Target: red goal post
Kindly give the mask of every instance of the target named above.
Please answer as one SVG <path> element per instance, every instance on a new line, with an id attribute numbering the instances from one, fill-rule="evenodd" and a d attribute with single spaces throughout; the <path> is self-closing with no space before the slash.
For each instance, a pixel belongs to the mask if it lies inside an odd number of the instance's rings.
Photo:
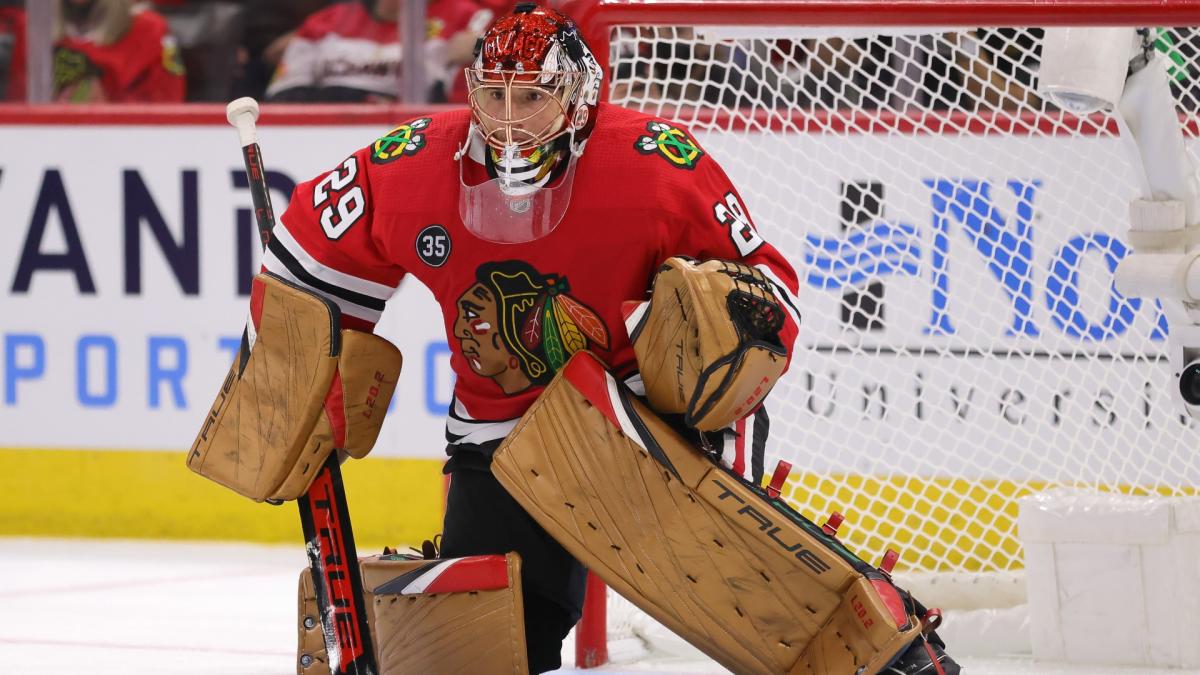
<path id="1" fill-rule="evenodd" d="M 576 6 L 574 15 L 606 71 L 605 98 L 685 124 L 732 176 L 764 236 L 782 250 L 800 272 L 804 323 L 790 377 L 771 397 L 775 448 L 768 447 L 768 474 L 778 458 L 798 468 L 786 494 L 802 513 L 820 523 L 831 509 L 847 512 L 847 542 L 869 561 L 894 544 L 904 549 L 901 566 L 908 574 L 1002 578 L 982 603 L 1021 595 L 1022 555 L 1016 527 L 1018 498 L 1050 489 L 1074 487 L 1143 494 L 1195 494 L 1200 481 L 1196 428 L 1169 404 L 1164 319 L 1153 302 L 1123 298 L 1112 287 L 1109 268 L 1125 253 L 1126 204 L 1134 192 L 1114 119 L 1107 112 L 1081 117 L 1062 112 L 1036 94 L 1040 26 L 1153 26 L 1177 92 L 1177 111 L 1191 137 L 1197 128 L 1200 39 L 1200 4 L 1181 0 L 948 1 L 766 0 L 601 0 Z M 626 617 L 604 619 L 594 593 L 577 634 L 577 665 L 596 665 L 606 660 L 603 634 L 628 630 Z M 621 615 L 635 610 L 615 598 Z"/>

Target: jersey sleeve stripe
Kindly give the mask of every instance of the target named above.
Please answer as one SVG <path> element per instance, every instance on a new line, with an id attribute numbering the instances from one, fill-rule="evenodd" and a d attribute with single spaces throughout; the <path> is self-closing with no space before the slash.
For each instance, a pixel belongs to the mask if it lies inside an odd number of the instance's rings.
<path id="1" fill-rule="evenodd" d="M 455 396 L 449 408 L 446 424 L 446 438 L 449 444 L 475 444 L 487 442 L 505 438 L 515 427 L 520 418 L 515 418 L 507 420 L 481 420 L 473 418 Z"/>
<path id="2" fill-rule="evenodd" d="M 801 325 L 801 316 L 797 306 L 797 299 L 785 284 L 780 280 L 778 276 L 768 265 L 762 264 L 757 264 L 754 267 L 760 270 L 772 283 L 776 288 L 776 295 L 783 303 L 785 308 L 789 313 L 794 323 L 797 327 Z"/>
<path id="3" fill-rule="evenodd" d="M 382 300 L 387 300 L 394 294 L 395 288 L 341 272 L 325 265 L 313 258 L 295 239 L 285 227 L 277 227 L 272 234 L 286 248 L 293 258 L 314 276 L 336 286 Z"/>
<path id="4" fill-rule="evenodd" d="M 290 273 L 297 281 L 310 288 L 320 291 L 325 295 L 344 300 L 370 310 L 381 312 L 385 306 L 385 300 L 363 294 L 329 282 L 313 274 L 295 258 L 279 238 L 273 238 L 268 245 L 268 253 Z"/>
<path id="5" fill-rule="evenodd" d="M 505 438 L 516 426 L 518 419 L 503 423 L 497 422 L 470 424 L 448 419 L 446 427 L 446 438 L 448 443 L 453 445 L 466 444 L 480 444 Z"/>
<path id="6" fill-rule="evenodd" d="M 289 268 L 285 266 L 268 249 L 263 258 L 263 266 L 269 271 L 280 276 L 290 282 L 306 288 L 328 299 L 337 305 L 343 314 L 355 317 L 373 324 L 378 323 L 382 314 L 382 310 L 373 310 L 330 294 L 320 289 L 315 287 L 293 274 Z"/>

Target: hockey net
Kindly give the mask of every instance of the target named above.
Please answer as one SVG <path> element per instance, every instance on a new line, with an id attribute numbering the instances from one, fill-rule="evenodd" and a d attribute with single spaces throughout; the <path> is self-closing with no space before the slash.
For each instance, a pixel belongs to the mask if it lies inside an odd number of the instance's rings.
<path id="1" fill-rule="evenodd" d="M 796 467 L 784 493 L 797 509 L 820 524 L 832 510 L 847 516 L 839 536 L 867 561 L 878 561 L 889 547 L 900 551 L 899 573 L 971 579 L 977 603 L 1010 602 L 1024 564 L 1017 529 L 1017 500 L 1024 495 L 1064 486 L 1143 494 L 1193 494 L 1200 483 L 1199 433 L 1169 397 L 1174 382 L 1166 350 L 1167 322 L 1157 302 L 1123 298 L 1112 286 L 1115 263 L 1127 253 L 1128 204 L 1138 191 L 1137 179 L 1110 114 L 1075 116 L 1060 111 L 1035 92 L 1043 26 L 1059 24 L 1160 25 L 1200 24 L 1183 3 L 997 3 L 960 1 L 941 3 L 714 2 L 598 3 L 583 22 L 590 42 L 610 60 L 609 100 L 682 123 L 731 176 L 760 232 L 787 256 L 799 273 L 803 323 L 790 370 L 768 401 L 771 429 L 766 474 L 780 458 Z M 1190 150 L 1200 103 L 1200 32 L 1192 28 L 1153 28 L 1188 132 Z M 637 635 L 649 620 L 621 598 L 609 597 L 608 639 Z"/>

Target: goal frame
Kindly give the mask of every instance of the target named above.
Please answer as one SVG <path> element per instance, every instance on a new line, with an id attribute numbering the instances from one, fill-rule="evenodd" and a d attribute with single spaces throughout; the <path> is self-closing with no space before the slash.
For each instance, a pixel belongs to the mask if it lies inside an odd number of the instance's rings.
<path id="1" fill-rule="evenodd" d="M 909 27 L 1114 26 L 1200 26 L 1200 4 L 1184 0 L 914 0 L 881 2 L 870 0 L 592 0 L 574 12 L 581 32 L 607 76 L 600 96 L 608 101 L 611 88 L 610 33 L 615 26 L 632 25 L 647 27 L 680 25 L 701 26 Z M 595 667 L 607 663 L 605 596 L 603 583 L 590 578 L 583 618 L 576 629 L 576 667 Z M 915 118 L 909 131 L 937 133 L 948 127 L 955 133 L 995 133 L 999 121 L 1000 132 L 1041 127 L 1039 120 L 1015 118 L 1007 120 L 1002 112 L 975 129 L 937 115 Z M 877 111 L 854 116 L 850 126 L 869 132 L 874 115 L 894 115 Z M 820 122 L 814 125 L 798 125 L 803 134 L 821 127 Z M 1060 134 L 1064 128 L 1060 119 L 1051 126 Z M 821 110 L 803 113 L 822 117 Z"/>
<path id="2" fill-rule="evenodd" d="M 1186 0 L 1020 0 L 898 0 L 894 2 L 857 0 L 594 0 L 578 13 L 577 24 L 586 42 L 591 46 L 607 77 L 609 69 L 609 52 L 596 46 L 608 44 L 608 31 L 615 25 L 633 24 L 650 26 L 679 24 L 684 16 L 688 25 L 789 25 L 858 27 L 875 26 L 882 27 L 979 26 L 1112 26 L 1133 25 L 1184 26 L 1200 23 L 1200 7 Z"/>

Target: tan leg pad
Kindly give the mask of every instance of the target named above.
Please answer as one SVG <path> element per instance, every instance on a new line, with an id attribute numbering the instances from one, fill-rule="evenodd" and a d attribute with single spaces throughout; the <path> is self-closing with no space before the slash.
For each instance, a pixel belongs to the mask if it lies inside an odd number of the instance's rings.
<path id="1" fill-rule="evenodd" d="M 361 563 L 364 585 L 381 673 L 392 675 L 412 673 L 465 673 L 523 675 L 528 672 L 520 575 L 520 556 L 511 552 L 505 556 L 492 555 L 442 560 L 407 560 L 395 555 L 366 559 Z"/>
<path id="2" fill-rule="evenodd" d="M 725 472 L 633 397 L 625 394 L 594 356 L 581 351 L 559 373 L 496 452 L 491 469 L 505 488 L 557 541 L 619 593 L 730 670 L 740 673 L 806 672 L 801 664 L 819 659 L 838 666 L 813 673 L 850 673 L 890 661 L 901 645 L 915 637 L 918 623 L 884 577 L 804 518 Z M 887 586 L 891 607 L 886 606 L 869 574 Z M 859 604 L 873 621 L 862 627 Z M 837 669 L 850 660 L 856 665 L 848 670 Z"/>
<path id="3" fill-rule="evenodd" d="M 373 334 L 339 329 L 340 315 L 336 304 L 272 275 L 258 274 L 253 283 L 251 309 L 258 336 L 248 355 L 239 353 L 187 457 L 187 465 L 194 471 L 255 501 L 295 499 L 306 491 L 331 452 L 337 447 L 357 459 L 366 455 L 375 442 L 401 369 L 401 354 L 390 342 Z"/>
<path id="4" fill-rule="evenodd" d="M 504 556 L 490 555 L 451 559 L 414 559 L 406 555 L 377 555 L 360 559 L 365 604 L 368 608 L 368 624 L 380 675 L 405 675 L 419 673 L 467 673 L 483 675 L 526 675 L 528 671 L 519 557 L 514 551 Z M 300 575 L 298 675 L 330 675 L 310 571 L 307 567 Z"/>
<path id="5" fill-rule="evenodd" d="M 297 675 L 330 675 L 328 659 L 316 598 L 315 589 L 310 568 L 306 567 L 300 572 L 298 594 L 299 615 L 298 627 Z"/>
<path id="6" fill-rule="evenodd" d="M 839 673 L 877 673 L 900 653 L 920 632 L 920 623 L 912 619 L 904 629 L 897 628 L 883 597 L 888 597 L 889 589 L 877 589 L 869 579 L 860 578 L 850 588 L 843 597 L 838 609 L 831 615 L 830 620 L 808 645 L 797 664 L 789 671 L 793 675 L 819 675 Z"/>
<path id="7" fill-rule="evenodd" d="M 341 352 L 339 357 L 337 381 L 341 388 L 341 404 L 340 419 L 344 420 L 344 436 L 339 448 L 357 460 L 365 457 L 375 444 L 397 383 L 402 364 L 401 353 L 390 341 L 373 334 L 343 328 L 341 332 Z M 331 404 L 335 402 L 327 400 L 327 418 Z M 336 412 L 331 419 L 339 419 Z"/>
<path id="8" fill-rule="evenodd" d="M 236 358 L 187 458 L 189 468 L 257 502 L 286 493 L 294 497 L 303 492 L 333 448 L 330 426 L 317 424 L 337 364 L 337 308 L 321 298 L 266 274 L 257 276 L 252 291 L 252 313 L 256 314 L 258 338 L 251 350 L 244 369 Z"/>

